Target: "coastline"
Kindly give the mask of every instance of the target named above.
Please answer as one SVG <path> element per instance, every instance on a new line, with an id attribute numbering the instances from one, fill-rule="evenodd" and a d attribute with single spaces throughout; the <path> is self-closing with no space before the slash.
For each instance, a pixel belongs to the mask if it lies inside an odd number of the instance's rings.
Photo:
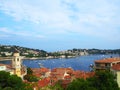
<path id="1" fill-rule="evenodd" d="M 0 57 L 0 61 L 3 61 L 12 60 L 12 57 Z"/>
<path id="2" fill-rule="evenodd" d="M 62 57 L 31 57 L 33 58 L 25 57 L 21 56 L 22 60 L 44 60 L 55 59 L 68 58 L 74 58 L 79 56 L 74 56 Z M 0 57 L 0 61 L 3 61 L 12 60 L 12 57 Z"/>

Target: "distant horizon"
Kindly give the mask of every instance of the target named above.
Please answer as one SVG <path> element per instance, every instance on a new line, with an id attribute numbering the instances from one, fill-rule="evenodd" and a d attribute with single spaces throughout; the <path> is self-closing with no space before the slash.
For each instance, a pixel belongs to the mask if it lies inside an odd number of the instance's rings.
<path id="1" fill-rule="evenodd" d="M 0 0 L 0 44 L 14 45 L 32 48 L 40 49 L 51 52 L 56 51 L 66 50 L 74 48 L 83 48 L 90 49 L 94 48 L 101 49 L 119 49 L 120 47 L 120 0 L 67 0 L 34 0 L 36 1 L 30 0 Z"/>

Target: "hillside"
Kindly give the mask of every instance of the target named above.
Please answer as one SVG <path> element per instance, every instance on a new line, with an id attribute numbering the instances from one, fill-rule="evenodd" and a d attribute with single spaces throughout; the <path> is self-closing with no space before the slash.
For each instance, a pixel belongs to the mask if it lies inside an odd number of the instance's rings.
<path id="1" fill-rule="evenodd" d="M 47 53 L 46 51 L 42 50 L 29 48 L 17 46 L 13 45 L 14 46 L 8 45 L 0 45 L 0 56 L 3 57 L 12 56 L 13 52 L 16 50 L 18 50 L 19 51 L 21 56 L 32 57 L 45 57 Z"/>
<path id="2" fill-rule="evenodd" d="M 75 48 L 70 50 L 60 51 L 53 52 L 49 53 L 47 51 L 36 49 L 24 47 L 12 45 L 0 45 L 0 57 L 11 57 L 14 51 L 17 50 L 18 50 L 21 56 L 30 57 L 28 58 L 35 57 L 40 57 L 55 58 L 65 58 L 79 56 L 93 54 L 119 54 L 120 56 L 120 49 L 113 49 L 115 50 L 109 49 L 108 50 L 106 49 L 101 50 L 103 49 L 75 49 Z"/>

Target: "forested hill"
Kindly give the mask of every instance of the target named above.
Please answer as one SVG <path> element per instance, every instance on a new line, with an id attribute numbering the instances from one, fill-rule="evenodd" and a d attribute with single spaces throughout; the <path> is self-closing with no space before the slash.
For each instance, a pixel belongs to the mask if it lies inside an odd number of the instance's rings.
<path id="1" fill-rule="evenodd" d="M 31 57 L 37 56 L 41 57 L 39 56 L 43 57 L 46 56 L 47 52 L 43 50 L 35 49 L 24 47 L 12 45 L 0 45 L 0 55 L 4 57 L 7 56 L 12 56 L 13 52 L 16 50 L 21 54 L 19 55 Z"/>

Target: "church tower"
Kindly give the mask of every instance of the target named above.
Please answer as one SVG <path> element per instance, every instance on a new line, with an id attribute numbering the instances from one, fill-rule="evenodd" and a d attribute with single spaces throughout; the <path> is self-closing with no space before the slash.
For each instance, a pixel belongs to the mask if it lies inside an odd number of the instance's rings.
<path id="1" fill-rule="evenodd" d="M 21 77 L 21 70 L 22 66 L 21 68 L 22 64 L 21 57 L 20 58 L 19 52 L 14 52 L 12 62 L 12 67 L 14 70 L 14 74 L 15 74 L 20 77 Z"/>

